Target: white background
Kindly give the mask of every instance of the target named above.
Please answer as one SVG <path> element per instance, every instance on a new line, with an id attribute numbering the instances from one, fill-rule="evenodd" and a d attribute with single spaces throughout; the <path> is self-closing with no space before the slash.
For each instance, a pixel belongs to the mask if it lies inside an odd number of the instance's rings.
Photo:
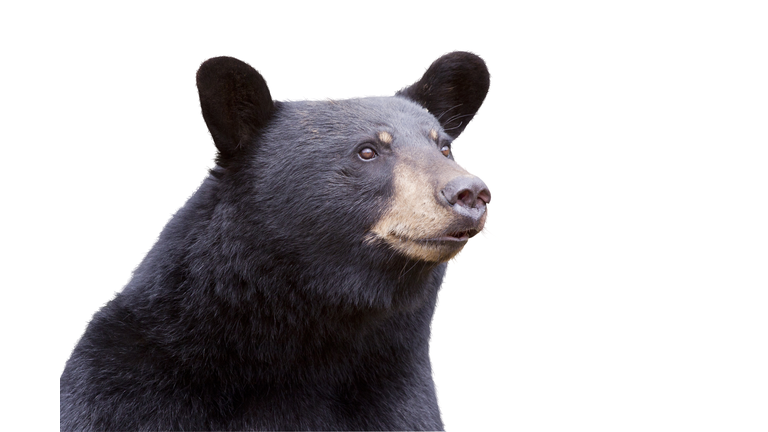
<path id="1" fill-rule="evenodd" d="M 91 315 L 121 289 L 170 216 L 191 196 L 213 164 L 214 147 L 200 114 L 194 79 L 197 66 L 210 56 L 231 55 L 248 62 L 262 73 L 278 101 L 387 95 L 417 80 L 434 59 L 452 50 L 470 50 L 484 57 L 492 73 L 491 90 L 478 115 L 454 146 L 457 161 L 488 183 L 493 195 L 487 227 L 450 266 L 433 324 L 432 360 L 444 422 L 448 430 L 587 431 L 763 431 L 768 429 L 768 20 L 764 1 L 585 1 L 284 3 L 280 6 L 223 2 L 144 3 L 4 2 L 0 9 L 0 191 L 0 275 L 3 360 L 0 409 L 4 429 L 57 429 L 58 380 L 65 362 Z"/>

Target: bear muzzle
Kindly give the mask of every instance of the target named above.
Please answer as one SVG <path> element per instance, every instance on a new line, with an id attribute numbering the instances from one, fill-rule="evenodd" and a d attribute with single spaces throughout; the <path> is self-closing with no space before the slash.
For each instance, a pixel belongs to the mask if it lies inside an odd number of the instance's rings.
<path id="1" fill-rule="evenodd" d="M 395 172 L 395 193 L 392 204 L 386 213 L 371 230 L 374 237 L 384 241 L 396 250 L 412 258 L 426 261 L 443 262 L 452 258 L 466 245 L 467 241 L 483 229 L 487 215 L 487 206 L 491 198 L 490 190 L 482 180 L 453 164 L 446 165 L 438 164 L 436 170 L 421 169 L 414 163 L 400 165 Z"/>

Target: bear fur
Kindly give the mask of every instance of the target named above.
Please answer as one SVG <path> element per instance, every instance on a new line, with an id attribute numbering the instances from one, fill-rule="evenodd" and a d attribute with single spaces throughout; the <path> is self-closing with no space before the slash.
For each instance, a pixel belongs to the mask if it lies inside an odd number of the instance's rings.
<path id="1" fill-rule="evenodd" d="M 449 148 L 481 106 L 490 84 L 486 64 L 474 54 L 455 51 L 436 60 L 419 81 L 393 96 L 334 101 L 276 102 L 259 72 L 235 58 L 219 57 L 204 62 L 196 75 L 202 113 L 218 151 L 215 167 L 187 203 L 173 216 L 122 292 L 95 314 L 68 361 L 60 381 L 60 430 L 442 430 L 429 358 L 430 323 L 447 262 L 483 227 L 491 194 L 480 179 L 466 172 L 454 160 Z"/>

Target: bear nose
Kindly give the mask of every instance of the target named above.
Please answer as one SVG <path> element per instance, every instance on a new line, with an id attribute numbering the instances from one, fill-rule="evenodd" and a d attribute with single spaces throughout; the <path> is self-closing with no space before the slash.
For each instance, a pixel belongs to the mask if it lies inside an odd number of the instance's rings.
<path id="1" fill-rule="evenodd" d="M 491 196 L 489 189 L 481 179 L 473 176 L 461 176 L 453 179 L 447 183 L 442 192 L 448 203 L 452 206 L 458 206 L 467 209 L 482 209 L 490 202 Z"/>

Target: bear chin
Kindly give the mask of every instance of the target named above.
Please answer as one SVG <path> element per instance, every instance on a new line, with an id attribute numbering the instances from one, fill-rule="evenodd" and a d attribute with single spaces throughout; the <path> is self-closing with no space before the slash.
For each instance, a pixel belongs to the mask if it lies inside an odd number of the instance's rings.
<path id="1" fill-rule="evenodd" d="M 390 232 L 385 237 L 380 237 L 374 234 L 371 241 L 379 241 L 385 243 L 395 251 L 404 255 L 405 257 L 419 261 L 423 261 L 435 263 L 443 263 L 449 261 L 453 258 L 462 250 L 469 240 L 481 231 L 473 228 L 466 231 L 453 231 L 438 235 L 428 237 L 414 238 L 399 234 L 395 232 Z"/>

